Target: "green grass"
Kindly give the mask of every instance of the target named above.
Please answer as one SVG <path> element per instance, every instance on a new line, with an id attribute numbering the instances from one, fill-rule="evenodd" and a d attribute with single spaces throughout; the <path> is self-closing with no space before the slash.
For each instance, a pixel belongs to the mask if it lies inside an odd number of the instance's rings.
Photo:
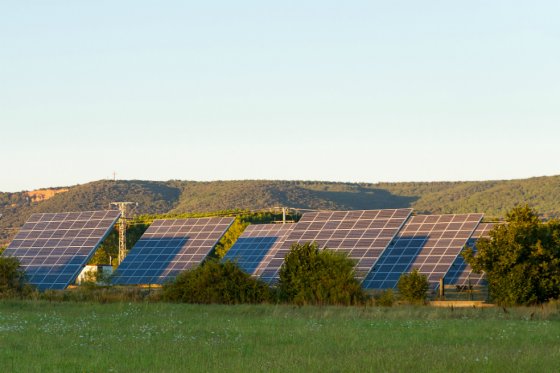
<path id="1" fill-rule="evenodd" d="M 0 372 L 58 372 L 62 371 L 107 372 L 180 372 L 188 371 L 285 372 L 360 372 L 364 371 L 385 372 L 462 372 L 557 371 L 560 358 L 560 312 L 557 305 L 540 308 L 511 309 L 506 314 L 500 309 L 437 309 L 426 307 L 367 308 L 266 306 L 206 306 L 158 303 L 120 303 L 106 304 L 5 301 L 0 303 Z"/>

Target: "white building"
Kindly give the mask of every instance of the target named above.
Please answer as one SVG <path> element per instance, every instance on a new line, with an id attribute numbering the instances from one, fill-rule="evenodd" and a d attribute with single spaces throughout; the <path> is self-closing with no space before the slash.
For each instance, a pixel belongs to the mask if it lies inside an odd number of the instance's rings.
<path id="1" fill-rule="evenodd" d="M 104 278 L 109 277 L 113 272 L 113 267 L 110 265 L 86 265 L 76 279 L 76 283 L 79 284 L 90 281 L 95 281 L 98 277 L 98 273 L 101 273 Z"/>

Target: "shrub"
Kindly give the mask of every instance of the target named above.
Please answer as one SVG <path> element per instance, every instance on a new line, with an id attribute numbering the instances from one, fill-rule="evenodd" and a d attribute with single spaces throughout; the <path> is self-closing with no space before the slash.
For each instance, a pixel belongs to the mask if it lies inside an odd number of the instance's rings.
<path id="1" fill-rule="evenodd" d="M 236 263 L 228 261 L 222 263 L 212 259 L 206 261 L 200 266 L 194 269 L 183 272 L 177 276 L 174 281 L 164 284 L 162 298 L 169 301 L 206 304 L 215 303 L 226 304 L 259 303 L 265 302 L 270 300 L 270 291 L 268 285 L 263 282 L 252 277 L 240 269 Z"/>
<path id="2" fill-rule="evenodd" d="M 366 297 L 359 283 L 355 278 L 354 263 L 346 254 L 329 250 L 320 250 L 315 243 L 307 243 L 302 245 L 294 244 L 285 259 L 280 271 L 280 277 L 278 289 L 280 299 L 287 302 L 298 304 L 328 304 L 347 305 L 363 303 Z"/>
<path id="3" fill-rule="evenodd" d="M 485 272 L 489 288 L 492 299 L 502 305 L 515 305 L 522 304 L 527 305 L 544 303 L 560 297 L 560 220 L 551 220 L 545 223 L 541 222 L 537 212 L 526 206 L 518 206 L 507 213 L 506 220 L 507 224 L 499 224 L 489 233 L 490 239 L 479 239 L 476 244 L 477 253 L 471 248 L 465 252 L 465 257 L 475 272 Z"/>
<path id="4" fill-rule="evenodd" d="M 427 276 L 419 273 L 418 269 L 414 269 L 411 273 L 401 275 L 397 285 L 400 295 L 404 300 L 415 303 L 418 302 L 423 302 L 427 297 L 427 293 L 429 289 L 429 284 Z"/>
<path id="5" fill-rule="evenodd" d="M 133 287 L 121 287 L 117 286 L 113 287 L 95 285 L 94 283 L 86 283 L 75 288 L 71 288 L 62 290 L 47 290 L 39 294 L 38 299 L 46 300 L 52 302 L 89 302 L 106 303 L 129 302 L 152 302 L 158 300 L 158 291 L 152 292 L 148 289 Z"/>
<path id="6" fill-rule="evenodd" d="M 33 291 L 32 287 L 26 283 L 25 273 L 21 267 L 18 259 L 14 257 L 0 257 L 0 296 L 5 297 L 20 296 L 25 295 Z"/>
<path id="7" fill-rule="evenodd" d="M 388 289 L 384 291 L 383 291 L 378 294 L 375 295 L 375 304 L 380 306 L 389 307 L 393 306 L 395 302 L 395 295 L 393 290 L 392 289 Z"/>

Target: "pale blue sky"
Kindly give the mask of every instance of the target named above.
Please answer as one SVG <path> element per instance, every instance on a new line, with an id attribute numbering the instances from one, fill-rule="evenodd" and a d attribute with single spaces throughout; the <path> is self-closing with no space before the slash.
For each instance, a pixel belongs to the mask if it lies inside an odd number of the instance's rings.
<path id="1" fill-rule="evenodd" d="M 110 177 L 115 170 L 118 178 L 159 180 L 288 179 L 343 181 L 415 181 L 505 179 L 560 174 L 560 1 L 289 1 L 275 2 L 253 1 L 0 1 L 0 92 L 1 166 L 0 192 L 75 184 Z"/>

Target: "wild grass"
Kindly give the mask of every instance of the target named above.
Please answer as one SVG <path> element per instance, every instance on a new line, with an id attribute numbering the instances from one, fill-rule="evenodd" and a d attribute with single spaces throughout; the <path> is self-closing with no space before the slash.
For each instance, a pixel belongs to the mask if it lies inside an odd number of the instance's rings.
<path id="1" fill-rule="evenodd" d="M 5 372 L 209 372 L 316 372 L 450 372 L 476 372 L 557 371 L 560 358 L 560 307 L 556 303 L 542 308 L 488 309 L 440 309 L 423 306 L 375 307 L 301 307 L 266 305 L 241 305 L 235 306 L 152 303 L 112 303 L 108 304 L 35 301 L 2 301 L 0 305 L 0 371 Z"/>

